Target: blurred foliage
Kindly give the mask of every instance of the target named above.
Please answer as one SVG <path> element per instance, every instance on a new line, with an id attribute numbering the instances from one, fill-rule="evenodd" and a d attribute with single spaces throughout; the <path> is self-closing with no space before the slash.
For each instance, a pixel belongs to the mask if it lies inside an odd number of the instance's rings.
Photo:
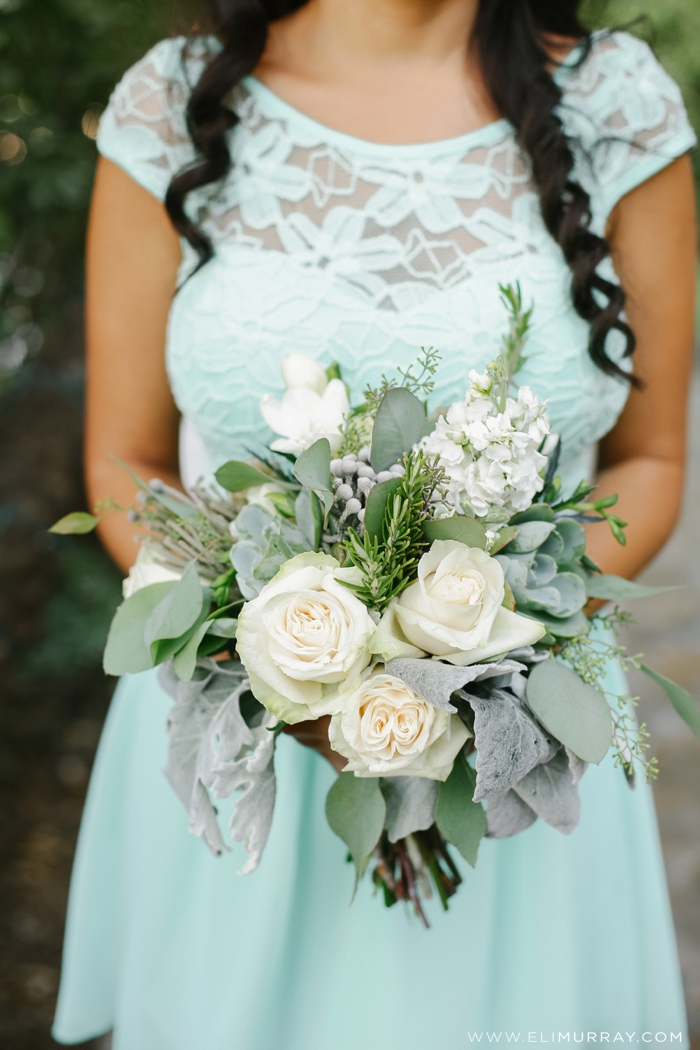
<path id="1" fill-rule="evenodd" d="M 95 158 L 94 138 L 100 113 L 120 75 L 157 40 L 184 25 L 176 0 L 0 0 L 0 368 L 11 374 L 28 354 L 39 351 L 45 327 L 59 318 L 67 299 L 80 297 L 82 284 L 82 246 Z"/>

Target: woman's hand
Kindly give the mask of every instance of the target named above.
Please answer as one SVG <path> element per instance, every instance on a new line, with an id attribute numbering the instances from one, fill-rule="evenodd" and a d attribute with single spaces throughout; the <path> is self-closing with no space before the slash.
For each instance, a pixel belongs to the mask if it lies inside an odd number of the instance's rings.
<path id="1" fill-rule="evenodd" d="M 294 737 L 299 743 L 316 751 L 329 761 L 338 774 L 342 772 L 347 760 L 341 755 L 331 749 L 328 736 L 328 731 L 330 723 L 330 716 L 326 715 L 316 720 L 310 720 L 286 726 L 283 732 Z"/>

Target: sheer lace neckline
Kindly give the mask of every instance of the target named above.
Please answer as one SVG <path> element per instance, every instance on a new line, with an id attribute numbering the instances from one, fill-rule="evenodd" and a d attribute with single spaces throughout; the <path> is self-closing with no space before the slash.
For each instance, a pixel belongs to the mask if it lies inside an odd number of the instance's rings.
<path id="1" fill-rule="evenodd" d="M 246 91 L 256 99 L 270 116 L 282 118 L 289 125 L 308 131 L 329 144 L 335 143 L 358 152 L 387 156 L 394 156 L 452 152 L 460 152 L 467 148 L 488 145 L 497 140 L 512 129 L 510 122 L 505 117 L 494 120 L 461 135 L 443 139 L 411 143 L 383 143 L 354 136 L 326 125 L 312 118 L 282 98 L 254 75 L 248 75 L 241 82 Z"/>

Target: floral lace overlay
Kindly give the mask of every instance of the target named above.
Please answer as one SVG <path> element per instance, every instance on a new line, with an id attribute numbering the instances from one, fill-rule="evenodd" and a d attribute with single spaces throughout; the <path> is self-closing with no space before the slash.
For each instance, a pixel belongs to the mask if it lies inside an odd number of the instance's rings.
<path id="1" fill-rule="evenodd" d="M 543 225 L 527 158 L 517 147 L 512 127 L 503 119 L 457 139 L 405 147 L 368 143 L 320 126 L 279 99 L 253 78 L 246 78 L 231 99 L 241 121 L 231 134 L 232 170 L 223 182 L 191 195 L 187 207 L 208 232 L 216 248 L 215 259 L 183 285 L 174 302 L 169 325 L 168 366 L 176 401 L 204 439 L 212 465 L 243 450 L 240 443 L 266 436 L 256 402 L 262 392 L 278 393 L 279 358 L 299 349 L 327 364 L 338 359 L 355 395 L 384 370 L 411 360 L 420 345 L 433 344 L 445 353 L 435 404 L 448 403 L 464 392 L 470 367 L 481 368 L 496 352 L 505 317 L 499 303 L 498 284 L 520 280 L 525 296 L 535 300 L 534 330 L 522 379 L 550 401 L 551 422 L 563 435 L 568 463 L 611 428 L 626 399 L 626 386 L 596 370 L 587 356 L 587 328 L 570 307 L 567 267 Z M 564 93 L 561 115 L 575 151 L 577 176 L 591 193 L 594 225 L 600 231 L 617 199 L 695 143 L 678 90 L 644 44 L 624 33 L 597 37 L 585 62 L 575 65 L 576 54 L 557 74 Z M 206 43 L 184 52 L 182 39 L 161 42 L 124 76 L 101 122 L 99 149 L 162 200 L 172 175 L 196 158 L 185 125 L 184 106 L 206 58 Z M 191 253 L 186 249 L 183 276 L 191 268 Z M 613 337 L 609 350 L 620 353 Z"/>

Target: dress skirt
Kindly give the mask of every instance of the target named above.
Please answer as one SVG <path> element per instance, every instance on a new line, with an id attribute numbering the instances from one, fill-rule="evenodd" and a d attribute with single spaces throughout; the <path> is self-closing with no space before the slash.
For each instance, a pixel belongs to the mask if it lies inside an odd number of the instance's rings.
<path id="1" fill-rule="evenodd" d="M 401 903 L 387 910 L 366 877 L 352 902 L 353 874 L 344 846 L 326 824 L 323 801 L 335 775 L 327 762 L 283 734 L 278 741 L 278 805 L 260 869 L 248 876 L 237 875 L 246 858 L 240 846 L 218 859 L 187 831 L 187 814 L 163 776 L 167 743 L 165 724 L 170 702 L 152 672 L 122 679 L 116 690 L 97 755 L 80 832 L 71 889 L 60 993 L 53 1034 L 60 1043 L 75 1043 L 114 1029 L 114 1050 L 422 1050 L 492 1042 L 549 1043 L 611 1042 L 688 1045 L 682 988 L 651 790 L 643 783 L 631 790 L 609 754 L 600 767 L 590 767 L 581 781 L 581 824 L 567 837 L 541 822 L 508 841 L 483 840 L 476 870 L 462 864 L 464 881 L 446 914 L 436 900 L 428 903 L 429 931 Z M 625 692 L 620 676 L 608 688 Z M 223 802 L 219 819 L 226 822 L 229 803 Z"/>

